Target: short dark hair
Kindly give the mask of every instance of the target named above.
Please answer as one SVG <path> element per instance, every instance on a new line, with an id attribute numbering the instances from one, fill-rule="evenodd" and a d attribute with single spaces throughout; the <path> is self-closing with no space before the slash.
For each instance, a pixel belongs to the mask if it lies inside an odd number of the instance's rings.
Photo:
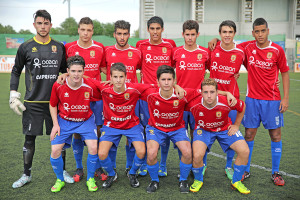
<path id="1" fill-rule="evenodd" d="M 84 58 L 78 55 L 74 55 L 76 56 L 69 57 L 67 60 L 67 67 L 70 69 L 71 66 L 74 65 L 82 65 L 84 70 L 85 65 L 85 61 Z"/>
<path id="2" fill-rule="evenodd" d="M 268 24 L 266 20 L 263 18 L 257 18 L 253 23 L 253 31 L 255 26 L 266 25 L 266 28 L 268 28 Z"/>
<path id="3" fill-rule="evenodd" d="M 183 27 L 183 33 L 184 33 L 186 29 L 191 30 L 195 29 L 198 34 L 199 30 L 199 25 L 197 21 L 193 20 L 188 20 L 184 22 Z"/>
<path id="4" fill-rule="evenodd" d="M 45 19 L 50 21 L 51 24 L 51 15 L 45 10 L 38 10 L 33 14 L 34 20 L 35 21 L 37 17 L 41 17 Z"/>
<path id="5" fill-rule="evenodd" d="M 221 33 L 221 30 L 223 26 L 228 26 L 233 28 L 235 33 L 236 33 L 236 25 L 233 21 L 229 20 L 226 20 L 222 22 L 219 26 L 219 33 Z"/>
<path id="6" fill-rule="evenodd" d="M 116 62 L 118 63 L 115 63 L 111 66 L 110 71 L 110 75 L 112 75 L 112 71 L 117 71 L 124 72 L 125 73 L 125 77 L 127 73 L 126 68 L 124 64 L 120 62 Z"/>
<path id="7" fill-rule="evenodd" d="M 119 20 L 115 22 L 114 25 L 114 31 L 116 32 L 117 29 L 129 30 L 128 31 L 130 34 L 130 28 L 131 26 L 129 22 L 123 20 Z"/>
<path id="8" fill-rule="evenodd" d="M 81 18 L 81 19 L 78 24 L 78 28 L 79 28 L 81 24 L 87 24 L 85 25 L 91 24 L 94 28 L 93 24 L 93 21 L 88 17 L 85 17 Z"/>
<path id="9" fill-rule="evenodd" d="M 170 67 L 172 66 L 164 65 L 162 65 L 158 67 L 157 72 L 157 77 L 158 81 L 160 77 L 163 73 L 167 73 L 172 74 L 172 76 L 175 80 L 175 72 L 174 68 Z"/>
<path id="10" fill-rule="evenodd" d="M 147 22 L 147 24 L 148 30 L 149 28 L 152 23 L 156 23 L 160 24 L 161 28 L 165 27 L 164 26 L 164 23 L 162 18 L 158 16 L 155 16 L 151 17 Z"/>
<path id="11" fill-rule="evenodd" d="M 208 85 L 208 86 L 212 85 L 210 86 L 215 86 L 217 91 L 218 89 L 218 85 L 216 81 L 214 80 L 216 79 L 210 78 L 206 78 L 208 79 L 204 79 L 201 84 L 201 89 L 202 91 L 203 87 Z"/>

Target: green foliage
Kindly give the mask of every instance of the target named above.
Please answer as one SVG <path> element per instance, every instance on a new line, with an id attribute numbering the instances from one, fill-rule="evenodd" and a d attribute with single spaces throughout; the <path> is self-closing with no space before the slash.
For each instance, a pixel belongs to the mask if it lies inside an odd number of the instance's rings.
<path id="1" fill-rule="evenodd" d="M 13 28 L 13 27 L 9 25 L 5 26 L 4 27 L 1 23 L 0 25 L 0 35 L 1 33 L 4 34 L 16 34 L 17 33 Z"/>
<path id="2" fill-rule="evenodd" d="M 104 31 L 103 35 L 104 35 L 112 37 L 114 32 L 114 24 L 112 23 L 104 23 L 106 24 L 102 24 L 102 25 L 104 29 Z"/>
<path id="3" fill-rule="evenodd" d="M 19 34 L 32 34 L 30 30 L 29 29 L 23 30 L 25 29 L 21 29 L 19 32 Z"/>
<path id="4" fill-rule="evenodd" d="M 93 20 L 94 30 L 94 35 L 103 35 L 104 29 L 101 23 L 97 20 Z"/>
<path id="5" fill-rule="evenodd" d="M 62 33 L 63 34 L 70 35 L 68 36 L 73 36 L 78 34 L 78 25 L 76 21 L 73 17 L 69 17 L 71 18 L 67 18 L 64 22 L 61 23 Z"/>
<path id="6" fill-rule="evenodd" d="M 135 38 L 139 38 L 139 29 L 138 29 L 134 31 L 134 33 L 133 37 Z"/>

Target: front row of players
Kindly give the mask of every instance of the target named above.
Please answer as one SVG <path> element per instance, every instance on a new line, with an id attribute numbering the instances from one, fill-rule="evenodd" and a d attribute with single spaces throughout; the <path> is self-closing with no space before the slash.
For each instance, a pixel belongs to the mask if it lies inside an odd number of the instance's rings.
<path id="1" fill-rule="evenodd" d="M 238 130 L 245 111 L 245 105 L 243 101 L 235 99 L 230 93 L 217 90 L 217 84 L 214 79 L 205 79 L 201 85 L 201 90 L 186 89 L 186 96 L 182 95 L 183 89 L 175 84 L 175 72 L 172 67 L 165 65 L 160 66 L 157 71 L 157 79 L 158 87 L 153 85 L 125 83 L 126 77 L 126 67 L 121 63 L 113 64 L 110 71 L 110 78 L 112 86 L 102 84 L 98 81 L 83 77 L 85 63 L 83 58 L 79 56 L 68 57 L 67 63 L 69 75 L 63 85 L 55 83 L 52 89 L 50 104 L 50 110 L 53 121 L 53 128 L 51 134 L 51 163 L 57 178 L 55 185 L 51 188 L 51 192 L 59 192 L 64 185 L 63 168 L 63 161 L 61 157 L 62 148 L 71 146 L 72 135 L 75 131 L 81 136 L 88 148 L 87 169 L 87 185 L 89 192 L 98 190 L 94 176 L 99 161 L 108 174 L 108 178 L 103 184 L 104 189 L 110 187 L 117 178 L 117 174 L 114 169 L 108 153 L 111 148 L 117 148 L 122 136 L 126 135 L 130 148 L 134 147 L 136 151 L 132 167 L 128 174 L 131 187 L 138 187 L 137 172 L 144 161 L 147 146 L 147 167 L 152 181 L 147 188 L 148 193 L 155 192 L 159 186 L 157 153 L 160 146 L 169 138 L 181 152 L 179 185 L 181 193 L 198 192 L 203 184 L 203 158 L 205 151 L 210 149 L 216 138 L 225 152 L 230 148 L 237 152 L 237 156 L 234 167 L 235 171 L 233 176 L 232 187 L 245 194 L 251 193 L 241 182 L 242 176 L 248 161 L 249 149 L 242 135 Z M 104 117 L 104 125 L 101 130 L 101 134 L 98 147 L 97 129 L 95 123 L 93 113 L 90 108 L 90 101 L 98 101 L 101 97 L 103 101 Z M 146 130 L 146 138 L 144 137 L 143 130 L 135 113 L 135 106 L 139 99 L 146 101 L 148 105 L 150 117 Z M 197 123 L 193 135 L 192 146 L 183 120 L 183 110 L 191 111 Z M 237 117 L 233 125 L 228 115 L 231 110 L 237 110 Z M 187 179 L 192 169 L 195 179 L 193 184 L 189 187 Z M 180 96 L 176 95 L 174 87 L 179 91 Z M 218 94 L 225 94 L 227 98 Z"/>

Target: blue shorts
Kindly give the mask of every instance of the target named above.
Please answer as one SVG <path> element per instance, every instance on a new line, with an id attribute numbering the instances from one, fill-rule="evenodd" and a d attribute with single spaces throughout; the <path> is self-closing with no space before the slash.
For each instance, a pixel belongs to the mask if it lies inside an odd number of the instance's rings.
<path id="1" fill-rule="evenodd" d="M 237 114 L 237 110 L 231 110 L 228 115 L 228 116 L 231 120 L 233 125 L 235 123 Z"/>
<path id="2" fill-rule="evenodd" d="M 148 106 L 148 103 L 146 101 L 140 100 L 139 101 L 139 106 L 140 110 L 139 115 L 140 123 L 145 127 L 147 126 L 149 118 L 150 118 Z"/>
<path id="3" fill-rule="evenodd" d="M 95 122 L 97 126 L 102 125 L 104 124 L 103 109 L 103 102 L 101 99 L 100 101 L 90 102 L 90 105 L 91 109 L 93 112 L 95 116 Z"/>
<path id="4" fill-rule="evenodd" d="M 138 117 L 140 117 L 140 100 L 138 100 L 136 104 L 135 111 L 135 115 Z"/>
<path id="5" fill-rule="evenodd" d="M 51 141 L 51 145 L 60 144 L 66 143 L 65 144 L 65 148 L 67 148 L 71 147 L 72 139 L 72 135 L 75 133 L 80 134 L 82 141 L 87 140 L 98 140 L 97 133 L 97 128 L 95 124 L 94 114 L 88 120 L 80 122 L 69 121 L 61 118 L 62 117 L 58 116 L 58 121 L 60 128 L 60 135 L 55 137 L 53 141 Z"/>
<path id="6" fill-rule="evenodd" d="M 187 130 L 184 128 L 179 129 L 175 131 L 169 132 L 164 132 L 149 125 L 147 125 L 146 128 L 146 141 L 153 140 L 157 142 L 161 145 L 165 145 L 166 141 L 167 140 L 171 140 L 174 144 L 174 146 L 176 142 L 183 141 L 190 141 L 190 140 L 188 136 Z"/>
<path id="7" fill-rule="evenodd" d="M 188 125 L 189 125 L 191 130 L 193 130 L 195 127 L 195 121 L 194 117 L 191 112 L 187 111 L 184 111 L 183 118 L 183 119 L 185 122 L 185 126 L 188 131 Z"/>
<path id="8" fill-rule="evenodd" d="M 244 140 L 244 138 L 241 132 L 239 131 L 234 135 L 230 136 L 226 133 L 228 133 L 228 130 L 219 132 L 212 132 L 206 131 L 202 129 L 195 129 L 193 135 L 193 142 L 198 140 L 203 142 L 205 143 L 207 147 L 207 151 L 209 152 L 213 143 L 217 139 L 220 145 L 224 152 L 228 152 L 227 151 L 233 143 L 239 140 Z"/>
<path id="9" fill-rule="evenodd" d="M 279 109 L 280 103 L 282 101 L 277 101 L 261 100 L 255 99 L 248 97 L 247 96 L 245 101 L 246 105 L 246 109 L 245 114 L 243 120 L 243 124 L 245 128 L 257 128 L 261 125 L 260 124 L 261 121 L 265 129 L 276 129 L 284 126 L 283 115 L 283 113 L 280 113 Z"/>
<path id="10" fill-rule="evenodd" d="M 133 147 L 132 142 L 137 141 L 145 142 L 144 134 L 143 132 L 143 128 L 140 124 L 128 129 L 124 129 L 124 130 L 108 127 L 104 125 L 101 129 L 101 134 L 100 141 L 98 142 L 104 141 L 108 141 L 113 143 L 113 145 L 111 149 L 113 151 L 117 151 L 117 148 L 121 139 L 121 138 L 123 135 L 127 137 L 130 149 L 134 148 Z"/>

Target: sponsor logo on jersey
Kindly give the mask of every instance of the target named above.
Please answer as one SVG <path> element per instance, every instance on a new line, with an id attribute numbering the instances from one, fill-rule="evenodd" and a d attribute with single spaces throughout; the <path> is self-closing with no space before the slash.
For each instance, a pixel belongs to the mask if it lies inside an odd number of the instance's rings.
<path id="1" fill-rule="evenodd" d="M 109 107 L 112 111 L 121 112 L 129 112 L 133 109 L 134 105 L 128 105 L 120 106 L 116 106 L 112 103 L 109 103 Z"/>
<path id="2" fill-rule="evenodd" d="M 87 100 L 88 98 L 89 100 L 90 94 L 89 92 L 85 92 L 84 95 L 84 96 Z"/>
<path id="3" fill-rule="evenodd" d="M 185 67 L 185 62 L 184 61 L 180 61 L 179 69 L 181 70 L 185 70 L 186 66 Z"/>
<path id="4" fill-rule="evenodd" d="M 159 101 L 156 101 L 155 104 L 156 105 L 158 106 L 159 105 Z"/>
<path id="5" fill-rule="evenodd" d="M 229 66 L 225 66 L 221 65 L 219 65 L 219 67 L 217 62 L 213 62 L 213 65 L 211 66 L 212 70 L 217 71 L 217 70 L 221 72 L 230 73 L 234 73 L 235 71 L 235 69 Z"/>
<path id="6" fill-rule="evenodd" d="M 133 55 L 133 52 L 132 51 L 128 51 L 128 56 L 130 59 Z"/>
<path id="7" fill-rule="evenodd" d="M 95 51 L 93 50 L 91 51 L 90 52 L 90 57 L 94 58 L 95 56 Z"/>
<path id="8" fill-rule="evenodd" d="M 197 57 L 198 60 L 201 60 L 203 56 L 201 55 L 203 54 L 198 54 Z"/>
<path id="9" fill-rule="evenodd" d="M 169 113 L 160 113 L 158 109 L 154 109 L 153 113 L 154 117 L 160 118 L 160 117 L 164 119 L 173 119 L 179 117 L 179 112 Z"/>
<path id="10" fill-rule="evenodd" d="M 57 53 L 57 47 L 54 45 L 52 45 L 52 53 Z"/>
<path id="11" fill-rule="evenodd" d="M 127 101 L 128 99 L 129 101 L 130 95 L 129 93 L 125 93 L 124 96 L 124 97 Z"/>
<path id="12" fill-rule="evenodd" d="M 215 56 L 217 57 L 220 57 L 220 54 L 218 53 L 217 52 Z"/>
<path id="13" fill-rule="evenodd" d="M 69 107 L 69 104 L 67 103 L 63 103 L 64 111 L 65 109 L 68 113 L 70 109 Z"/>
<path id="14" fill-rule="evenodd" d="M 155 63 L 168 63 L 170 60 L 170 56 L 153 56 L 153 59 L 150 54 L 146 54 L 146 58 L 145 59 L 146 63 L 152 63 L 152 61 Z"/>
<path id="15" fill-rule="evenodd" d="M 33 62 L 35 63 L 33 65 L 36 69 L 36 67 L 40 68 L 40 64 L 41 65 L 38 58 L 35 58 Z"/>
<path id="16" fill-rule="evenodd" d="M 270 59 L 272 58 L 273 53 L 272 52 L 268 52 L 267 54 L 267 58 Z"/>
<path id="17" fill-rule="evenodd" d="M 177 107 L 179 104 L 179 100 L 174 100 L 173 102 L 173 106 Z"/>
<path id="18" fill-rule="evenodd" d="M 236 59 L 236 55 L 232 55 L 231 57 L 231 61 L 234 62 Z"/>
<path id="19" fill-rule="evenodd" d="M 155 135 L 154 132 L 154 130 L 149 130 L 150 135 Z"/>
<path id="20" fill-rule="evenodd" d="M 216 116 L 217 118 L 221 118 L 222 114 L 219 110 L 217 113 L 216 111 Z"/>
<path id="21" fill-rule="evenodd" d="M 249 64 L 251 65 L 255 65 L 255 67 L 257 67 L 265 69 L 271 69 L 273 65 L 273 63 L 271 62 L 262 61 L 258 60 L 255 60 L 254 56 L 250 56 L 249 59 Z"/>
<path id="22" fill-rule="evenodd" d="M 202 134 L 202 130 L 197 130 L 197 134 L 200 135 Z"/>
<path id="23" fill-rule="evenodd" d="M 129 116 L 123 118 L 117 117 L 112 116 L 111 119 L 111 120 L 118 121 L 123 121 L 130 120 L 131 119 L 131 115 L 127 115 Z"/>
<path id="24" fill-rule="evenodd" d="M 161 124 L 156 122 L 155 125 L 159 127 L 168 128 L 170 128 L 176 126 L 176 123 L 168 124 Z"/>
<path id="25" fill-rule="evenodd" d="M 185 54 L 183 54 L 182 53 L 181 58 L 185 58 Z"/>
<path id="26" fill-rule="evenodd" d="M 147 50 L 151 50 L 151 46 L 149 46 L 148 45 Z"/>
<path id="27" fill-rule="evenodd" d="M 199 120 L 198 123 L 199 126 L 201 127 L 214 128 L 218 127 L 223 126 L 224 122 L 224 121 L 217 122 L 207 123 L 205 124 L 203 120 Z"/>
<path id="28" fill-rule="evenodd" d="M 67 91 L 64 95 L 64 97 L 69 97 L 69 93 Z"/>
<path id="29" fill-rule="evenodd" d="M 36 47 L 33 47 L 32 50 L 32 52 L 37 52 L 38 51 Z"/>
<path id="30" fill-rule="evenodd" d="M 71 113 L 72 112 L 88 112 L 86 111 L 90 108 L 89 107 L 88 105 L 71 105 L 71 107 L 70 107 L 68 103 L 64 103 L 63 106 L 65 111 L 66 110 L 68 113 L 71 108 Z"/>
<path id="31" fill-rule="evenodd" d="M 199 116 L 204 116 L 203 112 L 199 112 Z"/>
<path id="32" fill-rule="evenodd" d="M 165 47 L 163 47 L 162 50 L 163 53 L 167 53 L 167 48 Z"/>
<path id="33" fill-rule="evenodd" d="M 37 66 L 38 68 L 43 67 L 58 67 L 58 60 L 42 60 L 42 62 L 40 62 L 39 58 L 35 58 L 33 61 L 33 65 L 36 69 Z"/>

